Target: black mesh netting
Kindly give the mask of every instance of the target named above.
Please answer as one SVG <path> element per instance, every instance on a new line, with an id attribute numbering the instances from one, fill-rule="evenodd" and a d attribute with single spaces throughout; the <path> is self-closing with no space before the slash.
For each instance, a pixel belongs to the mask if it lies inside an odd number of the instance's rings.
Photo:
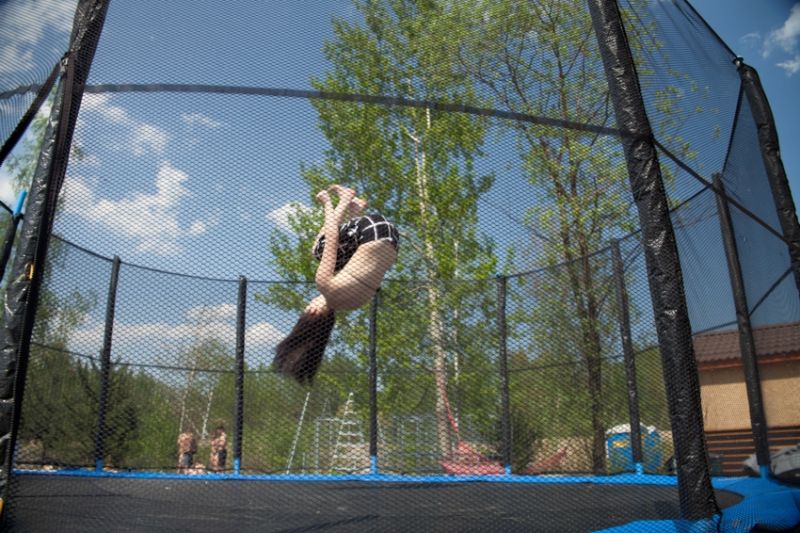
<path id="1" fill-rule="evenodd" d="M 70 33 L 77 1 L 73 0 L 42 2 L 30 2 L 11 0 L 0 4 L 0 20 L 4 21 L 0 28 L 0 55 L 2 62 L 0 81 L 0 97 L 2 101 L 0 108 L 0 137 L 5 143 L 36 98 L 38 92 L 50 75 L 51 71 L 68 49 Z"/>
<path id="2" fill-rule="evenodd" d="M 797 388 L 800 308 L 792 266 L 749 108 L 730 52 L 687 3 L 627 0 L 620 5 L 660 163 L 693 337 L 674 338 L 662 328 L 664 316 L 685 311 L 653 309 L 662 273 L 650 267 L 628 168 L 591 16 L 584 2 L 453 1 L 316 1 L 310 2 L 111 2 L 83 94 L 70 95 L 77 117 L 55 216 L 32 335 L 6 508 L 11 529 L 23 531 L 230 529 L 266 531 L 357 530 L 591 531 L 639 520 L 676 520 L 696 494 L 678 493 L 675 436 L 695 441 L 706 454 L 692 458 L 691 469 L 725 477 L 758 473 L 745 463 L 755 450 L 718 194 L 728 199 L 760 374 L 770 447 L 786 446 L 800 431 Z M 0 87 L 1 131 L 5 139 L 30 104 L 33 89 L 63 55 L 71 27 L 57 33 L 54 14 L 35 16 L 29 39 L 13 33 L 26 25 L 24 5 L 0 4 L 0 48 L 30 55 Z M 22 189 L 32 173 L 46 121 L 38 120 L 3 168 Z M 704 434 L 673 426 L 670 395 L 699 376 L 699 387 L 681 398 L 703 410 Z M 662 356 L 691 349 L 695 360 L 665 371 Z M 718 490 L 706 496 L 724 509 L 738 498 Z M 1 234 L 13 219 L 7 208 L 0 213 Z"/>

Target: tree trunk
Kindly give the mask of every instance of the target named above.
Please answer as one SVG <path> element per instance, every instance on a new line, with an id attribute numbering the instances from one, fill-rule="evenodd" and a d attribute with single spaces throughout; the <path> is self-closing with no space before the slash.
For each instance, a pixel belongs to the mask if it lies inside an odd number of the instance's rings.
<path id="1" fill-rule="evenodd" d="M 602 351 L 598 326 L 597 305 L 592 282 L 588 278 L 586 287 L 587 295 L 587 304 L 585 324 L 582 325 L 584 340 L 585 359 L 587 371 L 587 384 L 590 396 L 592 433 L 593 437 L 592 452 L 592 466 L 594 474 L 604 474 L 606 469 L 605 428 L 603 413 L 602 377 Z M 584 275 L 591 279 L 591 270 L 585 270 Z"/>
<path id="2" fill-rule="evenodd" d="M 440 296 L 438 287 L 431 286 L 428 293 L 428 300 L 431 310 L 429 333 L 433 341 L 434 357 L 434 374 L 436 394 L 436 407 L 437 437 L 440 450 L 445 457 L 451 453 L 450 440 L 450 432 L 448 412 L 446 361 L 443 334 L 443 327 L 439 311 Z"/>
<path id="3" fill-rule="evenodd" d="M 203 419 L 201 434 L 201 438 L 205 439 L 208 435 L 207 430 L 211 407 L 213 398 L 214 391 L 212 387 L 208 395 L 207 403 Z"/>
<path id="4" fill-rule="evenodd" d="M 436 402 L 435 411 L 437 426 L 437 441 L 442 455 L 446 456 L 451 454 L 447 394 L 446 356 L 441 315 L 441 302 L 442 298 L 439 287 L 431 282 L 428 286 L 428 295 L 429 321 L 428 330 L 433 346 L 433 367 L 436 395 Z M 431 280 L 436 279 L 434 264 L 436 260 L 433 240 L 427 231 L 429 227 L 428 212 L 429 199 L 428 194 L 428 183 L 426 164 L 426 156 L 421 137 L 410 132 L 406 131 L 414 146 L 417 195 L 419 199 L 419 212 L 424 244 L 424 262 L 426 270 L 426 279 Z M 431 128 L 431 120 L 430 109 L 426 107 L 426 128 Z"/>
<path id="5" fill-rule="evenodd" d="M 572 293 L 581 332 L 580 355 L 586 370 L 587 388 L 590 398 L 590 412 L 592 443 L 591 447 L 592 471 L 596 474 L 605 473 L 606 467 L 605 436 L 605 425 L 602 414 L 603 408 L 602 386 L 601 345 L 598 318 L 599 311 L 595 292 L 593 275 L 585 231 L 581 228 L 576 230 L 570 222 L 567 206 L 572 205 L 575 199 L 567 198 L 567 194 L 556 178 L 557 191 L 564 201 L 560 206 L 560 230 L 569 283 L 569 289 Z M 573 235 L 578 245 L 573 244 Z M 573 251 L 573 245 L 578 249 Z"/>

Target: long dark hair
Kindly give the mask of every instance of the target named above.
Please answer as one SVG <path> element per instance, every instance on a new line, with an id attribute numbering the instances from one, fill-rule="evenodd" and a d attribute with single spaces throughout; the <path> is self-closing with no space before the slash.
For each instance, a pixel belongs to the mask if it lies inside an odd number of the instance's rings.
<path id="1" fill-rule="evenodd" d="M 279 373 L 292 377 L 301 384 L 311 384 L 321 364 L 335 321 L 334 311 L 330 310 L 322 314 L 303 313 L 300 317 L 292 330 L 282 342 L 277 345 L 273 368 Z"/>

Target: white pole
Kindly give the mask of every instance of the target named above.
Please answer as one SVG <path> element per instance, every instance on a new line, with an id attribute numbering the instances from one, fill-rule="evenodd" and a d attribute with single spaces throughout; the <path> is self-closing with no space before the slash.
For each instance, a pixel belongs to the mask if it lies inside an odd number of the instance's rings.
<path id="1" fill-rule="evenodd" d="M 286 474 L 290 474 L 291 467 L 296 450 L 307 406 L 310 394 L 310 390 L 306 396 L 297 429 L 294 438 L 290 455 L 287 465 Z"/>

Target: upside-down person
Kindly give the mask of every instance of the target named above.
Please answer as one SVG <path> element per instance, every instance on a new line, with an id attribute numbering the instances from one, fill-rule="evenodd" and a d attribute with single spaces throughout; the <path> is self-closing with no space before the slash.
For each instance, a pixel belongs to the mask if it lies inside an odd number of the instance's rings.
<path id="1" fill-rule="evenodd" d="M 335 321 L 335 311 L 356 309 L 368 303 L 375 295 L 386 273 L 396 260 L 399 241 L 399 236 L 396 227 L 380 214 L 361 214 L 367 206 L 366 200 L 357 197 L 354 190 L 338 185 L 318 193 L 315 198 L 324 207 L 324 223 L 312 252 L 320 262 L 315 277 L 316 286 L 320 294 L 311 300 L 288 336 L 277 346 L 273 366 L 278 372 L 292 377 L 302 384 L 312 383 L 322 361 Z M 331 194 L 338 196 L 338 204 L 334 207 Z"/>

